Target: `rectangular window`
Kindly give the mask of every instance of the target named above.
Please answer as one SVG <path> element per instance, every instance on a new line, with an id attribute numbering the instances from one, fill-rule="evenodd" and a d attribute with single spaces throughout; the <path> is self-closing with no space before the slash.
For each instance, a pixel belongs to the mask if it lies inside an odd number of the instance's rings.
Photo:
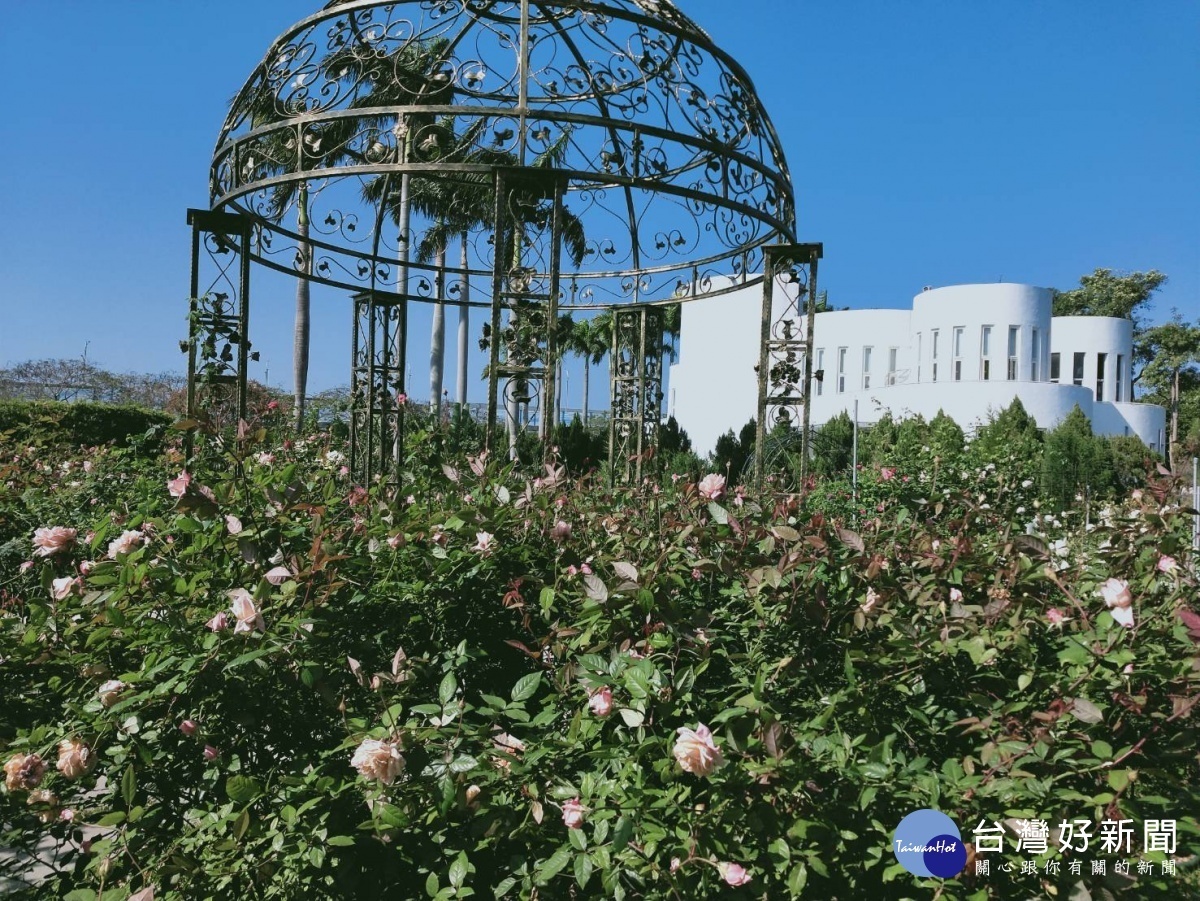
<path id="1" fill-rule="evenodd" d="M 821 396 L 823 392 L 824 366 L 823 362 L 824 358 L 824 348 L 817 348 L 815 352 L 816 360 L 816 366 L 814 372 L 819 372 L 819 375 L 813 376 L 817 379 L 815 388 L 817 396 Z"/>
<path id="2" fill-rule="evenodd" d="M 1050 357 L 1050 381 L 1057 384 L 1060 380 L 1060 353 L 1052 353 Z"/>
<path id="3" fill-rule="evenodd" d="M 1104 401 L 1104 387 L 1107 353 L 1097 353 L 1097 369 L 1095 399 L 1098 403 Z"/>
<path id="4" fill-rule="evenodd" d="M 931 330 L 931 380 L 936 382 L 938 378 L 938 361 L 939 339 L 939 330 Z"/>
<path id="5" fill-rule="evenodd" d="M 1119 403 L 1123 401 L 1123 379 L 1124 359 L 1124 355 L 1117 355 L 1117 359 L 1115 381 L 1115 401 Z"/>
<path id="6" fill-rule="evenodd" d="M 894 385 L 896 382 L 896 376 L 898 357 L 898 347 L 889 347 L 888 366 L 886 385 Z"/>
<path id="7" fill-rule="evenodd" d="M 980 376 L 982 380 L 989 380 L 991 373 L 990 359 L 991 353 L 991 344 L 992 326 L 982 326 L 981 333 L 981 361 Z"/>
<path id="8" fill-rule="evenodd" d="M 922 338 L 921 333 L 917 333 L 917 352 L 916 356 L 917 360 L 917 382 L 921 382 L 922 360 Z"/>
<path id="9" fill-rule="evenodd" d="M 872 351 L 872 347 L 867 346 L 863 350 L 863 360 L 862 367 L 863 371 L 862 384 L 863 389 L 870 389 L 870 372 Z"/>
<path id="10" fill-rule="evenodd" d="M 1085 353 L 1081 352 L 1075 352 L 1073 359 L 1073 384 L 1079 386 L 1083 386 L 1084 375 Z"/>
<path id="11" fill-rule="evenodd" d="M 836 390 L 838 394 L 845 393 L 846 376 L 845 373 L 846 366 L 847 348 L 843 347 L 838 349 L 837 364 L 837 385 Z"/>
<path id="12" fill-rule="evenodd" d="M 953 334 L 953 381 L 962 381 L 962 348 L 964 329 L 963 327 L 955 327 Z"/>
<path id="13" fill-rule="evenodd" d="M 1007 380 L 1017 380 L 1018 374 L 1018 354 L 1017 354 L 1019 331 L 1019 327 L 1015 326 L 1010 326 L 1008 330 L 1007 367 Z"/>
<path id="14" fill-rule="evenodd" d="M 1040 373 L 1041 339 L 1041 334 L 1039 329 L 1035 328 L 1032 331 L 1032 336 L 1031 343 L 1032 347 L 1031 360 L 1031 381 L 1039 381 Z"/>

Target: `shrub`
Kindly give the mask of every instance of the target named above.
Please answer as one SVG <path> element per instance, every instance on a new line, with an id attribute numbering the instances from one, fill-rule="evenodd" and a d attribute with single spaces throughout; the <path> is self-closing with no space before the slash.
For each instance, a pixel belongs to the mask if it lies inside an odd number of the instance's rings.
<path id="1" fill-rule="evenodd" d="M 152 428 L 160 433 L 172 421 L 172 417 L 161 412 L 133 406 L 108 405 L 88 402 L 71 403 L 44 401 L 0 401 L 0 439 L 16 445 L 40 445 L 73 447 L 113 444 L 127 447 L 133 441 L 144 438 Z"/>

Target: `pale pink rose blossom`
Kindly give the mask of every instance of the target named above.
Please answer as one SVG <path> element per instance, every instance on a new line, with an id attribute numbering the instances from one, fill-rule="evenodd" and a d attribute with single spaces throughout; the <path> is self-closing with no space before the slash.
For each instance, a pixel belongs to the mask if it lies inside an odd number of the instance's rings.
<path id="1" fill-rule="evenodd" d="M 411 494 L 406 497 L 405 503 L 410 506 L 416 503 L 415 495 Z"/>
<path id="2" fill-rule="evenodd" d="M 80 563 L 78 568 L 81 575 L 86 576 L 91 572 L 95 565 L 93 561 L 87 561 L 85 560 Z"/>
<path id="3" fill-rule="evenodd" d="M 1110 577 L 1100 588 L 1100 592 L 1106 604 L 1111 610 L 1111 615 L 1115 621 L 1127 627 L 1132 627 L 1134 620 L 1132 608 L 1133 599 L 1126 581 Z"/>
<path id="4" fill-rule="evenodd" d="M 1049 608 L 1046 614 L 1048 622 L 1053 625 L 1058 625 L 1064 622 L 1067 618 L 1063 612 L 1063 611 L 1058 608 Z"/>
<path id="5" fill-rule="evenodd" d="M 220 755 L 220 751 L 217 747 L 210 745 L 205 745 L 203 752 L 203 758 L 207 761 L 215 761 Z"/>
<path id="6" fill-rule="evenodd" d="M 281 565 L 273 568 L 266 573 L 264 577 L 271 585 L 279 585 L 291 578 L 292 574 L 286 567 Z"/>
<path id="7" fill-rule="evenodd" d="M 36 529 L 33 539 L 34 550 L 34 556 L 49 556 L 69 550 L 76 540 L 77 530 L 72 528 L 57 526 Z"/>
<path id="8" fill-rule="evenodd" d="M 873 587 L 868 587 L 865 603 L 860 604 L 860 609 L 864 614 L 868 613 L 875 607 L 879 600 L 879 596 Z"/>
<path id="9" fill-rule="evenodd" d="M 107 558 L 115 560 L 121 555 L 130 553 L 144 542 L 145 536 L 142 531 L 134 530 L 128 530 L 108 544 Z"/>
<path id="10" fill-rule="evenodd" d="M 612 707 L 612 692 L 610 688 L 606 686 L 598 689 L 590 693 L 588 705 L 591 712 L 600 717 L 606 717 L 611 713 Z"/>
<path id="11" fill-rule="evenodd" d="M 229 533 L 235 536 L 239 534 L 243 531 L 243 524 L 239 518 L 231 514 L 227 514 L 225 517 L 226 526 Z"/>
<path id="12" fill-rule="evenodd" d="M 75 811 L 71 808 L 63 808 L 60 813 L 60 819 L 66 822 L 72 822 L 75 816 Z"/>
<path id="13" fill-rule="evenodd" d="M 1140 502 L 1143 498 L 1143 492 L 1139 489 L 1135 489 L 1131 494 L 1131 499 L 1136 502 Z"/>
<path id="14" fill-rule="evenodd" d="M 566 572 L 568 576 L 572 577 L 576 576 L 579 572 L 578 568 L 573 564 L 566 567 Z"/>
<path id="15" fill-rule="evenodd" d="M 405 767 L 405 760 L 394 742 L 371 739 L 365 739 L 354 753 L 350 764 L 365 778 L 373 779 L 389 786 Z"/>
<path id="16" fill-rule="evenodd" d="M 558 520 L 553 527 L 550 534 L 551 539 L 559 544 L 570 537 L 572 532 L 572 527 L 570 523 L 562 520 Z"/>
<path id="17" fill-rule="evenodd" d="M 92 472 L 94 465 L 91 461 L 83 461 L 82 467 L 85 473 L 89 473 Z"/>
<path id="18" fill-rule="evenodd" d="M 175 498 L 181 498 L 186 492 L 188 486 L 192 480 L 192 476 L 185 470 L 180 473 L 176 478 L 167 480 L 168 493 Z"/>
<path id="19" fill-rule="evenodd" d="M 119 680 L 114 679 L 103 682 L 98 690 L 101 702 L 104 707 L 109 707 L 116 703 L 121 693 L 128 686 Z"/>
<path id="20" fill-rule="evenodd" d="M 275 461 L 275 456 L 268 452 L 261 452 L 256 455 L 257 462 L 261 465 L 272 465 Z"/>
<path id="21" fill-rule="evenodd" d="M 956 603 L 962 602 L 964 596 L 961 590 L 956 587 L 952 587 L 949 594 L 951 602 Z"/>
<path id="22" fill-rule="evenodd" d="M 1172 556 L 1161 555 L 1157 563 L 1157 568 L 1160 572 L 1167 573 L 1172 573 L 1176 571 L 1178 567 L 1177 561 Z"/>
<path id="23" fill-rule="evenodd" d="M 51 594 L 54 600 L 64 600 L 72 595 L 77 595 L 82 593 L 82 580 L 77 577 L 71 577 L 67 577 L 57 578 L 52 580 Z"/>
<path id="24" fill-rule="evenodd" d="M 403 541 L 403 536 L 399 534 L 388 536 L 387 543 L 391 549 L 395 549 L 399 548 Z"/>
<path id="25" fill-rule="evenodd" d="M 262 616 L 255 604 L 252 596 L 245 588 L 238 588 L 227 593 L 231 601 L 231 612 L 237 621 L 234 629 L 235 633 L 251 632 L 255 630 L 264 630 L 265 624 Z"/>
<path id="26" fill-rule="evenodd" d="M 881 467 L 880 472 L 880 477 L 882 481 L 890 481 L 896 476 L 896 470 L 891 467 Z"/>
<path id="27" fill-rule="evenodd" d="M 677 872 L 682 865 L 681 858 L 675 857 L 671 859 L 670 866 L 670 872 L 673 873 Z"/>
<path id="28" fill-rule="evenodd" d="M 584 820 L 584 808 L 578 797 L 564 802 L 562 806 L 562 813 L 563 821 L 567 828 L 574 829 L 578 829 L 582 827 Z"/>
<path id="29" fill-rule="evenodd" d="M 494 548 L 494 535 L 487 532 L 477 532 L 477 542 L 471 549 L 485 555 L 491 552 Z"/>
<path id="30" fill-rule="evenodd" d="M 709 775 L 725 763 L 720 749 L 716 746 L 709 728 L 703 724 L 699 724 L 695 730 L 682 727 L 677 729 L 678 737 L 672 753 L 683 770 L 701 777 Z"/>
<path id="31" fill-rule="evenodd" d="M 196 721 L 191 719 L 185 719 L 180 723 L 179 728 L 184 735 L 189 737 L 194 736 L 198 729 L 198 725 Z"/>
<path id="32" fill-rule="evenodd" d="M 18 753 L 7 761 L 4 766 L 6 785 L 9 791 L 30 791 L 36 788 L 42 780 L 45 770 L 45 764 L 38 754 L 25 755 Z"/>
<path id="33" fill-rule="evenodd" d="M 586 561 L 580 567 L 580 572 L 586 575 L 590 575 L 594 572 Z"/>
<path id="34" fill-rule="evenodd" d="M 722 879 L 729 885 L 735 887 L 745 885 L 751 881 L 748 871 L 743 867 L 736 863 L 720 862 L 717 866 Z"/>
<path id="35" fill-rule="evenodd" d="M 35 565 L 33 560 L 25 561 L 19 566 L 19 572 L 23 574 L 29 571 Z"/>
<path id="36" fill-rule="evenodd" d="M 698 568 L 692 568 L 691 575 L 694 580 L 700 580 L 703 576 L 702 571 Z"/>
<path id="37" fill-rule="evenodd" d="M 725 477 L 714 473 L 705 476 L 700 482 L 698 486 L 699 495 L 706 500 L 714 501 L 718 500 L 724 495 L 726 483 Z"/>
<path id="38" fill-rule="evenodd" d="M 60 742 L 57 769 L 65 778 L 74 779 L 78 778 L 86 773 L 91 763 L 91 753 L 89 748 L 81 742 L 70 739 L 66 739 Z"/>
<path id="39" fill-rule="evenodd" d="M 220 632 L 228 629 L 228 615 L 223 611 L 217 614 L 205 624 L 211 632 Z"/>

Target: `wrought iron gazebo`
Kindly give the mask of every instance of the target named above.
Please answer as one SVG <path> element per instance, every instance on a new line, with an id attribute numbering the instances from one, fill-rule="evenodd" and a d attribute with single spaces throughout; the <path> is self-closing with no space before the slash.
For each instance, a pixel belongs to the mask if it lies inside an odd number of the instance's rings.
<path id="1" fill-rule="evenodd" d="M 354 477 L 365 482 L 396 477 L 402 445 L 409 304 L 422 303 L 483 310 L 489 351 L 487 443 L 497 443 L 500 406 L 512 422 L 531 409 L 554 410 L 559 311 L 612 309 L 610 459 L 624 478 L 638 478 L 646 449 L 655 443 L 662 401 L 662 314 L 664 306 L 743 288 L 763 280 L 768 246 L 795 243 L 793 193 L 781 145 L 745 71 L 668 0 L 338 0 L 292 26 L 276 40 L 233 100 L 213 154 L 209 211 L 193 210 L 192 375 L 245 387 L 250 261 L 351 292 L 354 307 L 351 440 Z M 197 364 L 197 347 L 226 349 Z"/>

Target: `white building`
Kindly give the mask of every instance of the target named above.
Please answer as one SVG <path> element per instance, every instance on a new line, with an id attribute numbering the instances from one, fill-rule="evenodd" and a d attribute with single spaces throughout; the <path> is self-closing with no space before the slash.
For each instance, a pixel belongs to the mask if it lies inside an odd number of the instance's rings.
<path id="1" fill-rule="evenodd" d="M 1078 404 L 1098 435 L 1136 435 L 1153 450 L 1164 451 L 1165 409 L 1131 400 L 1132 322 L 1110 317 L 1051 317 L 1051 291 L 1027 285 L 998 283 L 930 288 L 915 296 L 911 310 L 876 309 L 818 313 L 814 333 L 814 370 L 824 371 L 824 379 L 814 382 L 811 423 L 818 426 L 844 411 L 852 414 L 857 400 L 859 423 L 873 424 L 888 410 L 896 419 L 919 414 L 929 420 L 942 410 L 969 432 L 1018 398 L 1040 428 L 1053 428 Z M 736 433 L 756 413 L 762 294 L 761 286 L 682 305 L 679 363 L 670 366 L 668 411 L 688 433 L 698 453 L 711 452 L 719 436 L 731 428 Z M 781 284 L 776 293 L 778 315 L 782 315 L 786 302 Z"/>

